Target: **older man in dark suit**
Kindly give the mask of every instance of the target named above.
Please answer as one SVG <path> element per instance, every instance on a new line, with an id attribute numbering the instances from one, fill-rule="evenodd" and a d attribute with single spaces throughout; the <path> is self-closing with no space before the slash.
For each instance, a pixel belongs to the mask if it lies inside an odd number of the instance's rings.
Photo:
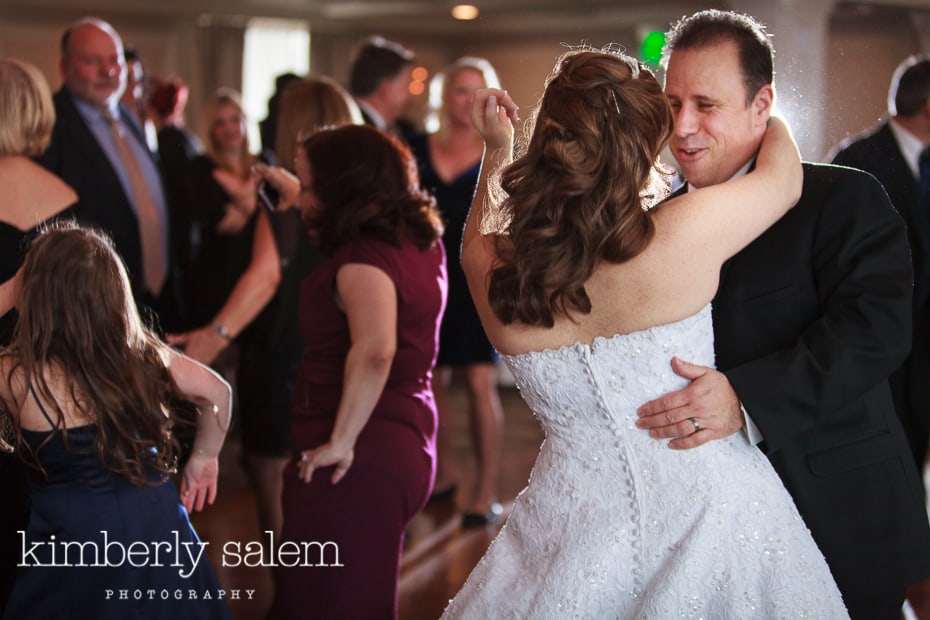
<path id="1" fill-rule="evenodd" d="M 119 101 L 126 84 L 126 68 L 122 41 L 111 25 L 97 18 L 84 18 L 71 25 L 62 36 L 59 68 L 64 85 L 54 96 L 56 119 L 50 147 L 36 160 L 63 179 L 77 191 L 79 198 L 76 214 L 79 221 L 102 228 L 111 236 L 127 267 L 136 299 L 141 308 L 155 310 L 165 328 L 172 328 L 179 315 L 170 246 L 168 204 L 157 163 L 132 115 Z"/>
<path id="2" fill-rule="evenodd" d="M 904 226 L 877 182 L 863 173 L 840 167 L 805 164 L 803 193 L 799 203 L 765 233 L 724 265 L 713 310 L 718 370 L 673 361 L 676 372 L 693 381 L 688 387 L 642 406 L 640 425 L 680 449 L 699 449 L 702 444 L 746 429 L 749 439 L 762 448 L 790 492 L 829 565 L 853 619 L 899 619 L 907 585 L 930 575 L 930 530 L 918 476 L 892 402 L 887 377 L 900 365 L 910 347 L 911 273 Z M 666 90 L 677 122 L 670 147 L 691 187 L 704 187 L 725 181 L 751 168 L 773 105 L 773 49 L 761 26 L 746 15 L 705 10 L 679 22 L 668 36 Z"/>
<path id="3" fill-rule="evenodd" d="M 896 409 L 907 434 L 918 468 L 922 471 L 926 465 L 930 432 L 930 55 L 910 57 L 900 64 L 893 77 L 889 94 L 890 117 L 865 133 L 845 141 L 838 146 L 833 163 L 863 170 L 872 174 L 882 183 L 892 202 L 906 222 L 914 272 L 913 328 L 911 352 L 905 362 L 890 378 Z"/>

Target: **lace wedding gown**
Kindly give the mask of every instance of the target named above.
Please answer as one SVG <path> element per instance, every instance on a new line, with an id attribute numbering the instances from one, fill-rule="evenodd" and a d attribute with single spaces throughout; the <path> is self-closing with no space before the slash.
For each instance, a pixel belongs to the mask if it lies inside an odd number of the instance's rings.
<path id="1" fill-rule="evenodd" d="M 528 485 L 515 500 L 512 515 L 442 618 L 528 618 L 651 619 L 844 618 L 849 617 L 828 568 L 783 485 L 764 455 L 741 432 L 690 450 L 674 451 L 634 426 L 637 406 L 686 384 L 670 370 L 672 355 L 709 367 L 715 363 L 710 306 L 679 322 L 563 348 L 503 357 L 546 434 Z"/>

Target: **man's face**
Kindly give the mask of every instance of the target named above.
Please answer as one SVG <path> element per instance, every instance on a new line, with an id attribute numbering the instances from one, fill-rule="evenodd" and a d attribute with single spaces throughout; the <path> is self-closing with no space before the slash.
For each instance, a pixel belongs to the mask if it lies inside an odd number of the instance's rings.
<path id="1" fill-rule="evenodd" d="M 125 87 L 126 73 L 122 44 L 119 38 L 91 24 L 83 24 L 76 27 L 71 33 L 68 44 L 68 50 L 60 60 L 60 71 L 64 82 L 73 95 L 86 102 L 97 107 L 106 107 L 119 99 Z"/>
<path id="2" fill-rule="evenodd" d="M 772 106 L 773 92 L 770 85 L 765 85 L 748 105 L 736 44 L 729 41 L 700 48 L 673 51 L 668 62 L 665 92 L 671 104 L 675 117 L 675 129 L 668 146 L 689 183 L 697 188 L 718 184 L 729 179 L 753 157 L 761 142 Z"/>
<path id="3" fill-rule="evenodd" d="M 385 90 L 385 95 L 384 99 L 386 109 L 384 114 L 385 120 L 389 125 L 402 116 L 406 105 L 410 96 L 409 88 L 411 80 L 411 73 L 409 67 L 405 67 L 395 78 L 384 80 L 381 85 Z"/>

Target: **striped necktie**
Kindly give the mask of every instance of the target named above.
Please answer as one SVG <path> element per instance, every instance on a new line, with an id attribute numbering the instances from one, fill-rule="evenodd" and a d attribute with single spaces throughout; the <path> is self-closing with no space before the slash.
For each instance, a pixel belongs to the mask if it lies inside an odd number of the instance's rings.
<path id="1" fill-rule="evenodd" d="M 128 141 L 125 130 L 118 119 L 114 117 L 110 110 L 106 108 L 104 116 L 110 128 L 131 187 L 139 228 L 142 250 L 145 288 L 155 297 L 159 294 L 166 278 L 165 259 L 161 239 L 162 222 L 153 197 L 137 160 Z"/>

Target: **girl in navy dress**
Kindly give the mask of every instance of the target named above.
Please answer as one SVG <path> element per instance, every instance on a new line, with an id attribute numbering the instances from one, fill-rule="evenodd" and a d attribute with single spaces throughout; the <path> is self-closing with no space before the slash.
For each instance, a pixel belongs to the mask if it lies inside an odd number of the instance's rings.
<path id="1" fill-rule="evenodd" d="M 127 274 L 110 241 L 100 233 L 62 222 L 42 233 L 31 246 L 17 284 L 19 320 L 11 345 L 0 354 L 0 394 L 5 416 L 12 417 L 17 452 L 30 468 L 31 511 L 22 546 L 14 588 L 3 618 L 229 618 L 229 612 L 200 540 L 188 520 L 188 513 L 214 501 L 217 487 L 218 457 L 230 419 L 230 388 L 218 375 L 157 340 L 142 324 L 131 295 Z M 172 401 L 183 398 L 194 403 L 200 411 L 191 455 L 183 468 L 179 493 L 169 476 L 175 471 L 179 449 L 173 431 Z"/>

